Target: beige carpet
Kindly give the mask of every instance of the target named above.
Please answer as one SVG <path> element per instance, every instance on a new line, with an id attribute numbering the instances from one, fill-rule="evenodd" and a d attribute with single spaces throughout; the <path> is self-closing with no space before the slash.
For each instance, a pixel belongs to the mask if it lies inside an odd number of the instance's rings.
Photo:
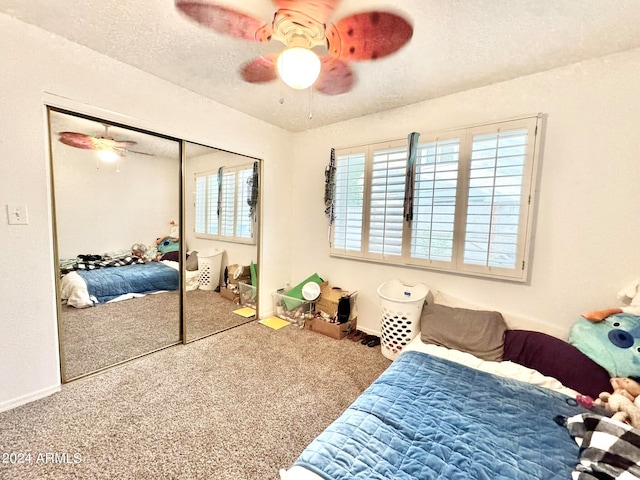
<path id="1" fill-rule="evenodd" d="M 0 479 L 130 478 L 135 479 L 278 479 L 278 468 L 289 467 L 304 447 L 348 406 L 391 362 L 380 354 L 380 347 L 372 348 L 344 339 L 340 341 L 291 326 L 275 331 L 254 321 L 190 344 L 175 346 L 106 371 L 65 385 L 62 392 L 0 415 L 0 444 L 3 452 L 31 453 L 31 464 L 12 465 L 0 463 Z M 67 454 L 70 462 L 80 458 L 80 463 L 36 463 L 38 454 Z"/>
<path id="2" fill-rule="evenodd" d="M 81 376 L 182 341 L 180 318 L 179 295 L 176 291 L 149 295 L 124 301 L 104 304 L 89 308 L 79 309 L 65 305 L 61 309 L 60 336 L 64 362 L 64 380 L 68 381 Z M 184 308 L 188 342 L 245 323 L 247 319 L 231 313 L 239 306 L 212 291 L 196 290 L 187 292 Z"/>

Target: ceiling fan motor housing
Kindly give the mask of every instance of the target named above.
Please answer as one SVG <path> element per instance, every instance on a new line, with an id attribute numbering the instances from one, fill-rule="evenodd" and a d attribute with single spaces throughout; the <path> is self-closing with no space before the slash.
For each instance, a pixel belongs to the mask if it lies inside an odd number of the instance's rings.
<path id="1" fill-rule="evenodd" d="M 318 45 L 326 45 L 325 28 L 325 24 L 321 23 L 310 17 L 298 11 L 282 9 L 276 12 L 273 23 L 273 37 L 286 45 L 287 47 L 296 46 L 307 48 L 311 48 Z"/>

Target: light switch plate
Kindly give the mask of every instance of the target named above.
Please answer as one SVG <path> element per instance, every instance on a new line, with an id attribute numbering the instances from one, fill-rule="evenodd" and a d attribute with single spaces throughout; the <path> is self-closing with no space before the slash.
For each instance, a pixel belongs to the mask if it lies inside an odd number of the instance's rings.
<path id="1" fill-rule="evenodd" d="M 8 223 L 15 225 L 28 225 L 28 215 L 27 206 L 24 204 L 8 204 L 7 207 Z"/>

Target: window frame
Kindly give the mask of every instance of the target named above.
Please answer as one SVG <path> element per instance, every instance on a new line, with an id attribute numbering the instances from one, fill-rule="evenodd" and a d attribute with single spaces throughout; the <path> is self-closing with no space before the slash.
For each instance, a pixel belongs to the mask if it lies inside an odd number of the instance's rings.
<path id="1" fill-rule="evenodd" d="M 212 199 L 209 193 L 211 186 L 209 178 L 214 176 L 217 180 L 219 169 L 203 171 L 194 173 L 194 234 L 196 238 L 217 240 L 234 243 L 256 245 L 256 236 L 257 208 L 250 216 L 249 226 L 251 234 L 247 237 L 238 235 L 238 223 L 240 215 L 246 214 L 249 207 L 244 205 L 247 201 L 247 185 L 241 185 L 243 179 L 242 172 L 248 172 L 245 181 L 253 175 L 254 164 L 250 163 L 226 167 L 221 167 L 224 186 L 224 176 L 234 173 L 233 202 L 233 235 L 225 235 L 223 225 L 224 219 L 222 214 L 225 208 L 221 207 L 221 213 L 217 212 L 220 199 L 214 205 L 210 204 Z M 199 212 L 197 207 L 198 203 L 198 180 L 205 178 L 204 207 L 204 221 L 198 218 Z M 217 216 L 217 233 L 209 233 L 210 219 Z M 204 222 L 204 232 L 197 231 L 198 225 Z"/>
<path id="2" fill-rule="evenodd" d="M 466 275 L 477 276 L 520 282 L 527 281 L 529 272 L 531 248 L 533 240 L 533 224 L 535 205 L 537 174 L 540 161 L 540 150 L 543 121 L 543 116 L 540 114 L 428 133 L 420 134 L 418 147 L 431 142 L 459 138 L 459 150 L 452 258 L 451 262 L 411 257 L 412 231 L 415 219 L 404 221 L 402 235 L 402 254 L 393 256 L 369 252 L 369 238 L 371 198 L 372 161 L 374 151 L 404 145 L 408 156 L 408 140 L 400 139 L 342 148 L 336 148 L 336 169 L 339 169 L 345 156 L 350 155 L 365 154 L 364 192 L 362 202 L 362 235 L 360 252 L 336 247 L 334 239 L 336 226 L 341 224 L 337 216 L 331 227 L 329 239 L 330 247 L 330 256 L 419 268 Z M 467 234 L 467 219 L 471 158 L 474 136 L 515 130 L 526 129 L 528 133 L 521 184 L 514 268 L 507 268 L 485 265 L 476 265 L 464 263 L 464 253 Z M 415 187 L 415 170 L 412 179 Z"/>

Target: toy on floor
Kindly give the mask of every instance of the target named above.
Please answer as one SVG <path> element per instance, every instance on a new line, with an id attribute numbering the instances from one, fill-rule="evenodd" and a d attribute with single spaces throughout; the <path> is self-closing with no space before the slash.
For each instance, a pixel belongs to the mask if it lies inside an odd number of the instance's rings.
<path id="1" fill-rule="evenodd" d="M 635 428 L 640 428 L 640 384 L 635 380 L 625 377 L 615 377 L 611 379 L 611 384 L 614 390 L 613 393 L 605 392 L 601 393 L 594 403 L 595 407 L 602 407 L 613 413 L 612 418 L 630 425 Z"/>

